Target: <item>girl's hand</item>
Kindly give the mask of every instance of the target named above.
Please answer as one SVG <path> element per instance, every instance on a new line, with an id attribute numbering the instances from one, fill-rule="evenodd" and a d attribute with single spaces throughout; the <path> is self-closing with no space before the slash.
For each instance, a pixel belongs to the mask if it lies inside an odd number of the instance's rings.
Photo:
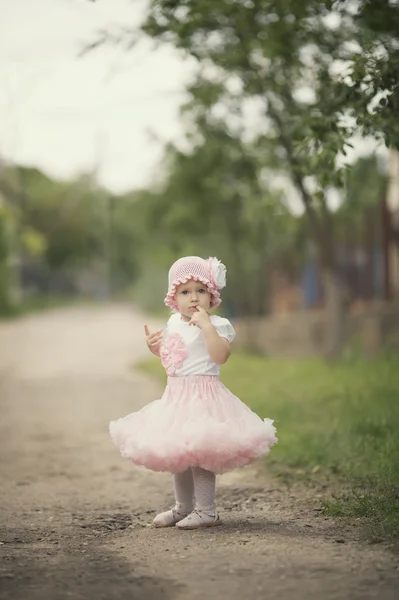
<path id="1" fill-rule="evenodd" d="M 144 329 L 146 338 L 146 342 L 149 349 L 154 355 L 159 356 L 160 348 L 162 341 L 163 334 L 161 329 L 153 333 L 150 333 L 148 326 L 144 324 Z"/>
<path id="2" fill-rule="evenodd" d="M 210 324 L 210 319 L 208 313 L 202 308 L 198 306 L 196 309 L 197 311 L 192 316 L 189 322 L 189 325 L 195 325 L 199 327 L 201 329 L 205 327 Z"/>

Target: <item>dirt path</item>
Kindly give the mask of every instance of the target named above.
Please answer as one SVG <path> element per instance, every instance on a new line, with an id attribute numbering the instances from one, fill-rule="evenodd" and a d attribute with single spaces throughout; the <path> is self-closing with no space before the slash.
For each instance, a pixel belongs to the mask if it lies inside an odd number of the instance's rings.
<path id="1" fill-rule="evenodd" d="M 256 476 L 255 469 L 244 469 L 219 478 L 218 499 L 225 527 L 201 531 L 155 530 L 149 526 L 155 513 L 172 503 L 170 477 L 136 468 L 122 460 L 108 437 L 108 420 L 126 414 L 160 395 L 158 385 L 129 369 L 129 365 L 147 352 L 142 339 L 142 317 L 125 306 L 59 310 L 0 326 L 0 598 L 18 600 L 60 599 L 133 600 L 261 599 L 275 596 L 280 600 L 396 598 L 399 574 L 396 558 L 381 547 L 361 544 L 357 528 L 323 516 L 318 509 L 320 489 L 306 495 L 301 489 L 288 492 Z"/>

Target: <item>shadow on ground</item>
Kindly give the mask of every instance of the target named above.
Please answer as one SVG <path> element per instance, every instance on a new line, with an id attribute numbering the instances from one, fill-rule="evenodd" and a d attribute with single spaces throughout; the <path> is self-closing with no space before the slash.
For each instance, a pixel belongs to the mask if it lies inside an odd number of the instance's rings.
<path id="1" fill-rule="evenodd" d="M 8 541 L 2 542 L 4 551 L 0 568 L 0 599 L 5 600 L 21 600 L 27 598 L 34 600 L 46 598 L 53 600 L 64 600 L 69 597 L 75 600 L 86 600 L 90 598 L 101 600 L 173 600 L 181 587 L 171 580 L 142 575 L 143 566 L 148 573 L 147 565 L 136 566 L 119 555 L 101 548 L 101 544 L 83 540 L 79 543 L 66 539 L 64 544 L 61 539 L 55 548 L 53 541 L 46 547 L 42 540 L 38 540 L 37 535 L 25 531 L 9 529 L 2 537 Z M 91 540 L 90 536 L 81 539 Z"/>

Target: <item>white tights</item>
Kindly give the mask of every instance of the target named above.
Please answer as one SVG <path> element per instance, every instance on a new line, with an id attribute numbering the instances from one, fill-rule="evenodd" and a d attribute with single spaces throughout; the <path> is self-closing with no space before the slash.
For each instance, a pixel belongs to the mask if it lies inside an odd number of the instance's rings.
<path id="1" fill-rule="evenodd" d="M 196 508 L 203 510 L 214 510 L 215 506 L 215 485 L 216 477 L 214 473 L 198 467 L 192 467 L 181 473 L 173 474 L 173 479 L 176 502 L 180 505 L 180 509 L 185 512 L 191 512 L 193 507 L 194 495 L 196 502 Z"/>

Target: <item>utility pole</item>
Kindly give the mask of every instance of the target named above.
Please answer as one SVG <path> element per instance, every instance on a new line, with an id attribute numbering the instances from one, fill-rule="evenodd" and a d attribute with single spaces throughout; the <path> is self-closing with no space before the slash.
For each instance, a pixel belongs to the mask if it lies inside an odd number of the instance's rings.
<path id="1" fill-rule="evenodd" d="M 4 288 L 2 291 L 3 303 L 8 305 L 9 309 L 20 304 L 22 296 L 20 271 L 21 267 L 21 261 L 19 243 L 19 227 L 18 220 L 19 196 L 20 190 L 18 174 L 15 167 L 8 166 L 8 171 L 16 175 L 15 180 L 11 182 L 5 181 L 4 174 L 6 168 L 4 163 L 0 160 L 0 208 L 3 212 L 3 218 L 0 217 L 1 222 L 0 226 L 2 230 L 0 234 L 2 238 L 1 242 L 3 246 L 3 256 L 0 260 L 4 263 L 0 267 L 3 272 L 1 278 L 0 286 Z"/>
<path id="2" fill-rule="evenodd" d="M 385 217 L 385 240 L 386 268 L 386 286 L 388 287 L 389 297 L 399 298 L 399 151 L 391 148 L 389 156 L 388 187 L 384 206 L 386 214 Z"/>
<path id="3" fill-rule="evenodd" d="M 104 295 L 107 300 L 112 296 L 113 288 L 113 225 L 114 197 L 106 190 L 97 195 L 102 203 L 104 224 L 103 235 L 103 277 Z M 96 187 L 98 187 L 98 175 L 102 166 L 105 161 L 105 138 L 104 134 L 98 134 L 96 142 L 96 157 L 94 170 L 93 174 Z"/>

